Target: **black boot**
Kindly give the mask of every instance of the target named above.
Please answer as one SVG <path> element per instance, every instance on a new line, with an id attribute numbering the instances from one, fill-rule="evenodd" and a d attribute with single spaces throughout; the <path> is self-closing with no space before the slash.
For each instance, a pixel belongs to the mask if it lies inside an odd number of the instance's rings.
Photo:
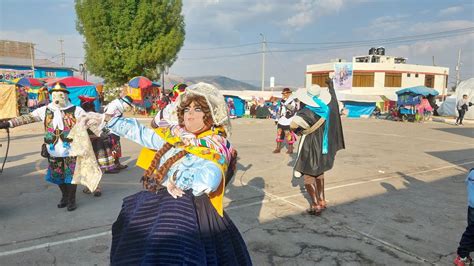
<path id="1" fill-rule="evenodd" d="M 282 144 L 280 143 L 282 142 L 277 142 L 277 146 L 275 150 L 274 149 L 273 153 L 280 153 Z"/>
<path id="2" fill-rule="evenodd" d="M 67 208 L 68 211 L 72 211 L 76 209 L 77 208 L 76 203 L 76 193 L 77 185 L 73 184 L 68 184 L 67 187 L 68 196 L 67 199 L 68 199 Z"/>
<path id="3" fill-rule="evenodd" d="M 115 169 L 122 170 L 127 168 L 129 166 L 127 165 L 122 165 L 117 157 L 114 161 L 115 167 Z"/>
<path id="4" fill-rule="evenodd" d="M 294 150 L 294 148 L 293 144 L 288 144 L 288 147 L 287 154 L 293 154 Z"/>
<path id="5" fill-rule="evenodd" d="M 59 208 L 63 208 L 67 206 L 68 199 L 67 196 L 67 185 L 65 184 L 61 184 L 57 186 L 60 188 L 62 195 L 62 197 L 58 205 L 56 206 Z"/>

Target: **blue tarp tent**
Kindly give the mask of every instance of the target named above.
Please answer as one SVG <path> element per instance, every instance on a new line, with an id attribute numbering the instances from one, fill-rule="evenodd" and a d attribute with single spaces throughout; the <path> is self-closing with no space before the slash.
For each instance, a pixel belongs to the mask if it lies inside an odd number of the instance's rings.
<path id="1" fill-rule="evenodd" d="M 78 97 L 81 95 L 92 97 L 95 97 L 96 99 L 94 102 L 96 112 L 100 111 L 100 104 L 99 97 L 98 93 L 94 84 L 75 77 L 68 77 L 62 79 L 56 80 L 48 84 L 48 88 L 49 90 L 58 82 L 64 83 L 66 85 L 69 92 L 69 98 L 72 104 L 76 106 L 80 106 L 80 100 Z"/>
<path id="2" fill-rule="evenodd" d="M 438 91 L 435 90 L 431 88 L 429 88 L 425 86 L 417 86 L 415 87 L 411 87 L 400 90 L 396 92 L 397 95 L 408 94 L 421 95 L 426 97 L 432 95 L 430 96 L 435 96 L 439 95 Z"/>
<path id="3" fill-rule="evenodd" d="M 435 89 L 429 88 L 425 86 L 415 86 L 417 87 L 412 87 L 403 89 L 396 92 L 398 98 L 397 102 L 398 106 L 411 105 L 416 105 L 420 104 L 422 96 L 427 97 L 427 98 L 431 96 L 431 97 L 436 96 L 439 94 Z"/>
<path id="4" fill-rule="evenodd" d="M 245 113 L 245 100 L 237 96 L 231 95 L 224 95 L 226 102 L 227 102 L 230 97 L 233 100 L 235 108 L 235 115 L 238 117 L 242 117 Z"/>
<path id="5" fill-rule="evenodd" d="M 348 111 L 348 116 L 346 117 L 353 118 L 359 118 L 362 116 L 360 115 L 365 115 L 370 116 L 373 112 L 375 108 L 376 104 L 375 102 L 363 102 L 347 101 L 343 101 L 345 109 L 349 110 Z"/>

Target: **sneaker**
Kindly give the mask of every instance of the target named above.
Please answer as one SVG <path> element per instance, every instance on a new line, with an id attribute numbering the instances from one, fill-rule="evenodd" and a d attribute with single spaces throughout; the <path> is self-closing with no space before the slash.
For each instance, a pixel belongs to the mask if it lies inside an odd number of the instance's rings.
<path id="1" fill-rule="evenodd" d="M 471 265 L 472 261 L 471 257 L 470 256 L 462 258 L 458 255 L 454 261 L 454 265 L 459 266 L 464 266 Z"/>

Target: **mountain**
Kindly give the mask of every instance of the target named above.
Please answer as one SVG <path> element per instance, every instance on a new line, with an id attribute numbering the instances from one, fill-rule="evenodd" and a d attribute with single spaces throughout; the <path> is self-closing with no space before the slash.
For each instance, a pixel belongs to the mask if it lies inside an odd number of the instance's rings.
<path id="1" fill-rule="evenodd" d="M 189 84 L 194 84 L 200 82 L 205 82 L 213 85 L 221 89 L 226 90 L 259 90 L 259 88 L 250 84 L 223 76 L 209 76 L 187 77 L 181 77 L 174 75 L 167 75 L 165 79 L 165 83 L 165 87 L 168 87 L 166 83 L 170 84 L 174 84 L 182 82 Z"/>

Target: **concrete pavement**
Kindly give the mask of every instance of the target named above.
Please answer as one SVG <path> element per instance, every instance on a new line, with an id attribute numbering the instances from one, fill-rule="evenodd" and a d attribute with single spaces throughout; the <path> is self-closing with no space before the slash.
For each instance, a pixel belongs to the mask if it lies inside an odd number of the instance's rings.
<path id="1" fill-rule="evenodd" d="M 226 193 L 226 210 L 243 235 L 255 265 L 380 265 L 432 264 L 445 265 L 451 263 L 460 237 L 466 225 L 466 200 L 464 180 L 467 170 L 474 167 L 474 126 L 459 127 L 433 122 L 421 124 L 368 119 L 343 119 L 347 149 L 338 153 L 334 169 L 326 174 L 327 196 L 330 208 L 319 217 L 304 214 L 308 202 L 303 193 L 302 180 L 291 178 L 291 167 L 295 158 L 286 154 L 273 154 L 275 133 L 273 122 L 269 120 L 234 119 L 232 141 L 239 151 L 238 171 Z M 60 196 L 58 188 L 43 181 L 46 163 L 39 155 L 42 139 L 42 127 L 37 124 L 13 129 L 10 154 L 4 173 L 0 178 L 0 265 L 107 265 L 110 245 L 110 228 L 120 209 L 122 198 L 140 190 L 139 178 L 143 172 L 134 166 L 116 175 L 104 175 L 102 183 L 104 194 L 98 199 L 78 191 L 78 210 L 69 213 L 55 207 Z M 134 165 L 140 147 L 124 139 L 124 159 L 130 166 Z M 5 143 L 5 133 L 0 133 L 0 143 Z M 0 157 L 4 152 L 4 146 L 0 151 Z"/>

